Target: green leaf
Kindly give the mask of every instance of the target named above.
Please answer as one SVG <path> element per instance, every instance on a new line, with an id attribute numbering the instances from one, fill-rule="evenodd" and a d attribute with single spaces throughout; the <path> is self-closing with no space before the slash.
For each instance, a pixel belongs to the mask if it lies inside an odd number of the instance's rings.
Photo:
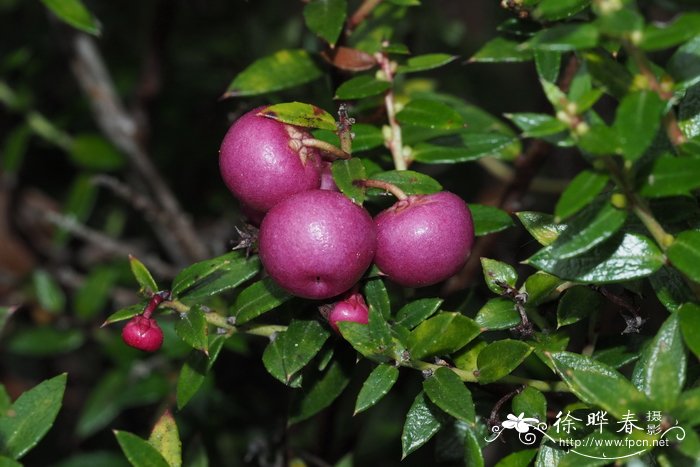
<path id="1" fill-rule="evenodd" d="M 409 170 L 404 170 L 400 171 L 394 170 L 373 174 L 370 178 L 374 180 L 378 180 L 388 182 L 397 186 L 408 195 L 417 194 L 430 194 L 442 191 L 442 185 L 431 177 L 422 173 Z M 368 195 L 375 195 L 385 193 L 383 190 L 375 189 L 368 189 Z"/>
<path id="2" fill-rule="evenodd" d="M 320 78 L 323 74 L 305 50 L 297 49 L 286 49 L 257 60 L 236 76 L 225 93 L 223 97 L 259 95 L 294 87 Z"/>
<path id="3" fill-rule="evenodd" d="M 24 466 L 20 463 L 8 457 L 0 455 L 0 467 L 22 467 Z"/>
<path id="4" fill-rule="evenodd" d="M 148 441 L 162 456 L 166 461 L 170 467 L 180 467 L 182 464 L 182 456 L 181 443 L 177 425 L 170 411 L 166 410 L 156 423 L 149 437 Z"/>
<path id="5" fill-rule="evenodd" d="M 488 344 L 482 340 L 475 340 L 462 349 L 451 356 L 455 366 L 461 370 L 471 373 L 477 372 L 477 361 L 478 355 Z"/>
<path id="6" fill-rule="evenodd" d="M 564 19 L 572 16 L 586 8 L 591 3 L 590 0 L 544 0 L 540 2 L 535 10 L 534 14 L 536 18 L 548 21 L 552 21 Z M 520 465 L 524 465 L 528 462 L 525 462 Z"/>
<path id="7" fill-rule="evenodd" d="M 285 291 L 271 278 L 267 277 L 254 283 L 243 290 L 236 298 L 232 307 L 233 312 L 236 320 L 236 324 L 243 324 L 279 306 L 293 297 Z"/>
<path id="8" fill-rule="evenodd" d="M 527 449 L 514 452 L 506 456 L 499 461 L 494 467 L 519 467 L 529 465 L 529 464 L 538 452 L 538 449 Z"/>
<path id="9" fill-rule="evenodd" d="M 135 257 L 131 255 L 129 255 L 130 268 L 134 277 L 141 288 L 140 292 L 144 294 L 151 294 L 156 292 L 159 290 L 157 285 L 150 272 L 144 264 Z"/>
<path id="10" fill-rule="evenodd" d="M 469 62 L 493 63 L 494 62 L 519 62 L 532 60 L 533 56 L 532 51 L 527 49 L 523 49 L 520 43 L 500 37 L 496 37 L 488 42 L 469 59 Z"/>
<path id="11" fill-rule="evenodd" d="M 559 52 L 538 49 L 534 51 L 535 64 L 538 75 L 541 80 L 545 80 L 553 83 L 556 82 L 560 72 L 561 64 L 561 53 Z"/>
<path id="12" fill-rule="evenodd" d="M 186 343 L 195 349 L 208 353 L 208 327 L 206 319 L 200 306 L 194 305 L 189 312 L 180 314 L 180 319 L 175 324 L 175 330 L 179 337 Z"/>
<path id="13" fill-rule="evenodd" d="M 298 102 L 293 102 L 289 103 L 282 103 L 264 107 L 257 115 L 272 119 L 280 122 L 292 125 L 309 128 L 316 128 L 328 130 L 335 130 L 336 126 L 334 117 L 324 110 L 314 105 Z"/>
<path id="14" fill-rule="evenodd" d="M 680 195 L 688 195 L 692 191 L 700 188 L 700 159 L 681 158 L 673 157 L 660 157 L 654 161 L 651 171 L 644 180 L 640 189 L 640 193 L 644 196 L 653 198 Z"/>
<path id="15" fill-rule="evenodd" d="M 627 94 L 633 79 L 631 73 L 606 52 L 597 50 L 584 52 L 580 55 L 584 58 L 588 70 L 596 81 L 606 88 L 607 92 L 616 98 L 621 99 Z"/>
<path id="16" fill-rule="evenodd" d="M 22 394 L 0 418 L 0 453 L 14 459 L 20 459 L 40 441 L 52 426 L 61 406 L 66 384 L 67 375 L 64 373 L 53 378 L 44 381 L 38 385 Z"/>
<path id="17" fill-rule="evenodd" d="M 627 219 L 627 211 L 614 207 L 608 200 L 590 204 L 568 223 L 566 228 L 549 248 L 551 255 L 563 259 L 570 258 L 581 254 L 610 238 L 621 229 Z"/>
<path id="18" fill-rule="evenodd" d="M 439 298 L 424 298 L 408 303 L 397 312 L 395 320 L 396 324 L 406 327 L 408 329 L 412 329 L 423 321 L 437 312 L 443 302 L 443 300 Z"/>
<path id="19" fill-rule="evenodd" d="M 668 247 L 667 252 L 668 257 L 671 263 L 684 274 L 695 282 L 700 282 L 700 231 L 696 230 L 688 230 L 678 234 L 672 244 Z"/>
<path id="20" fill-rule="evenodd" d="M 8 393 L 4 385 L 0 384 L 0 416 L 2 416 L 11 408 L 12 402 Z"/>
<path id="21" fill-rule="evenodd" d="M 354 154 L 379 147 L 384 144 L 384 137 L 380 129 L 373 125 L 357 123 L 352 126 L 352 150 Z M 314 137 L 323 141 L 336 145 L 339 143 L 339 138 L 335 131 L 325 130 L 313 130 Z"/>
<path id="22" fill-rule="evenodd" d="M 625 158 L 633 161 L 639 158 L 651 144 L 659 127 L 666 104 L 655 91 L 639 91 L 627 95 L 620 103 L 617 111 L 613 129 L 618 133 L 620 148 Z"/>
<path id="23" fill-rule="evenodd" d="M 392 361 L 393 357 L 388 356 L 385 348 L 382 348 L 380 344 L 373 337 L 368 325 L 353 322 L 343 321 L 337 324 L 342 335 L 360 354 L 373 361 L 381 363 Z"/>
<path id="24" fill-rule="evenodd" d="M 688 347 L 699 359 L 700 357 L 700 306 L 693 303 L 687 303 L 679 308 L 678 313 L 680 321 L 681 332 Z"/>
<path id="25" fill-rule="evenodd" d="M 587 170 L 583 170 L 572 180 L 557 202 L 554 213 L 558 222 L 575 214 L 593 201 L 608 183 L 609 177 L 606 175 Z"/>
<path id="26" fill-rule="evenodd" d="M 672 314 L 662 325 L 654 338 L 643 350 L 632 375 L 632 383 L 652 400 L 658 410 L 670 410 L 675 404 L 677 399 L 683 388 L 686 377 L 686 355 L 681 334 L 679 314 Z"/>
<path id="27" fill-rule="evenodd" d="M 329 332 L 316 321 L 307 321 L 293 320 L 289 325 L 286 331 L 279 333 L 272 342 L 268 345 L 263 354 L 263 363 L 270 374 L 285 384 L 297 387 L 300 383 L 299 379 L 293 377 L 318 353 L 329 336 Z"/>
<path id="28" fill-rule="evenodd" d="M 594 359 L 604 364 L 617 369 L 622 367 L 636 360 L 640 356 L 636 353 L 628 352 L 625 346 L 617 346 L 594 352 L 592 356 Z"/>
<path id="29" fill-rule="evenodd" d="M 347 4 L 346 0 L 312 0 L 304 7 L 303 14 L 307 27 L 331 45 L 335 44 L 342 30 L 347 13 Z"/>
<path id="30" fill-rule="evenodd" d="M 426 394 L 430 399 L 434 403 L 441 409 L 450 415 L 469 424 L 474 424 L 475 420 L 475 409 L 471 394 L 465 385 L 453 371 L 447 368 L 438 368 L 433 375 L 423 382 L 423 388 Z"/>
<path id="31" fill-rule="evenodd" d="M 383 80 L 379 80 L 369 75 L 361 75 L 344 82 L 337 89 L 334 99 L 345 100 L 355 100 L 378 95 L 388 90 L 391 86 L 390 82 Z"/>
<path id="32" fill-rule="evenodd" d="M 700 34 L 700 13 L 687 13 L 678 16 L 673 22 L 661 25 L 650 24 L 644 30 L 640 47 L 645 50 L 658 50 L 672 47 L 689 40 Z"/>
<path id="33" fill-rule="evenodd" d="M 522 211 L 515 214 L 529 233 L 542 245 L 547 246 L 555 242 L 559 235 L 566 227 L 566 225 L 556 223 L 551 215 L 543 213 L 531 211 Z"/>
<path id="34" fill-rule="evenodd" d="M 383 281 L 379 278 L 367 281 L 364 288 L 364 295 L 369 306 L 375 308 L 385 320 L 389 319 L 391 313 L 389 296 Z"/>
<path id="35" fill-rule="evenodd" d="M 539 271 L 538 271 L 527 278 L 523 286 L 524 291 L 528 294 L 528 298 L 527 302 L 529 306 L 537 306 L 547 301 L 557 294 L 555 294 L 557 288 L 564 282 L 555 276 Z"/>
<path id="36" fill-rule="evenodd" d="M 512 399 L 512 412 L 515 414 L 525 413 L 525 417 L 532 417 L 542 421 L 546 421 L 546 414 L 547 402 L 545 397 L 540 391 L 529 386 L 527 386 Z"/>
<path id="37" fill-rule="evenodd" d="M 549 467 L 553 466 L 558 465 L 561 459 L 567 452 L 561 449 L 556 449 L 544 444 L 540 446 L 538 455 L 535 461 L 534 467 Z"/>
<path id="38" fill-rule="evenodd" d="M 501 231 L 506 229 L 514 225 L 513 221 L 509 214 L 497 208 L 478 204 L 470 204 L 469 208 L 471 212 L 474 223 L 475 233 L 476 236 L 481 236 Z"/>
<path id="39" fill-rule="evenodd" d="M 59 19 L 75 28 L 92 35 L 99 36 L 101 33 L 101 26 L 98 20 L 86 9 L 81 0 L 42 0 L 42 3 L 56 15 Z"/>
<path id="40" fill-rule="evenodd" d="M 74 297 L 74 308 L 76 315 L 83 319 L 90 319 L 106 308 L 115 283 L 118 279 L 119 273 L 115 268 L 108 266 L 100 266 L 92 269 L 83 282 Z"/>
<path id="41" fill-rule="evenodd" d="M 157 449 L 141 438 L 131 433 L 124 431 L 119 431 L 115 430 L 114 433 L 120 446 L 126 457 L 133 466 L 138 467 L 169 467 L 168 463 Z"/>
<path id="42" fill-rule="evenodd" d="M 475 430 L 470 427 L 467 427 L 464 442 L 464 460 L 466 465 L 470 467 L 485 467 L 484 458 L 481 445 L 481 440 L 482 436 L 478 436 Z"/>
<path id="43" fill-rule="evenodd" d="M 490 131 L 486 132 L 464 132 L 461 137 L 463 145 L 451 146 L 444 146 L 428 143 L 418 143 L 412 148 L 411 157 L 416 161 L 428 164 L 450 164 L 471 161 L 486 157 L 495 157 L 508 160 L 513 159 L 519 151 L 519 142 L 514 136 L 498 132 Z"/>
<path id="44" fill-rule="evenodd" d="M 583 402 L 595 405 L 600 407 L 619 419 L 629 410 L 636 411 L 643 411 L 649 408 L 649 402 L 644 394 L 640 392 L 622 375 L 615 370 L 586 356 L 563 351 L 561 352 L 545 352 L 544 356 L 552 367 L 578 398 Z"/>
<path id="45" fill-rule="evenodd" d="M 653 273 L 663 266 L 665 258 L 654 242 L 645 236 L 630 233 L 617 235 L 581 255 L 565 259 L 560 258 L 552 253 L 551 246 L 541 250 L 526 261 L 526 263 L 563 279 L 585 282 L 611 283 L 645 277 Z"/>
<path id="46" fill-rule="evenodd" d="M 403 73 L 410 73 L 434 69 L 444 66 L 454 61 L 458 57 L 456 56 L 442 53 L 434 53 L 432 54 L 418 55 L 408 59 L 406 63 L 398 66 L 397 71 L 398 74 Z"/>
<path id="47" fill-rule="evenodd" d="M 125 165 L 126 161 L 123 155 L 108 141 L 102 136 L 90 134 L 77 135 L 72 141 L 69 152 L 72 161 L 83 168 L 101 171 L 111 171 L 119 169 Z"/>
<path id="48" fill-rule="evenodd" d="M 682 275 L 675 269 L 665 265 L 649 278 L 650 282 L 659 301 L 671 312 L 676 312 L 686 302 L 693 300 L 693 295 Z"/>
<path id="49" fill-rule="evenodd" d="M 479 353 L 477 361 L 479 374 L 478 379 L 480 383 L 485 384 L 496 381 L 509 374 L 522 363 L 525 359 L 532 351 L 532 347 L 523 342 L 509 339 L 503 339 L 490 344 Z"/>
<path id="50" fill-rule="evenodd" d="M 481 264 L 486 284 L 493 293 L 500 295 L 504 292 L 504 288 L 508 286 L 512 288 L 515 288 L 518 277 L 517 273 L 513 267 L 505 263 L 487 258 L 481 257 Z"/>
<path id="51" fill-rule="evenodd" d="M 330 405 L 344 390 L 350 380 L 350 372 L 348 366 L 335 358 L 328 369 L 321 375 L 315 375 L 306 381 L 302 390 L 294 393 L 289 421 L 289 425 L 295 424 L 312 416 Z"/>
<path id="52" fill-rule="evenodd" d="M 338 160 L 334 162 L 331 168 L 334 180 L 340 191 L 348 197 L 355 203 L 359 205 L 363 204 L 366 198 L 365 189 L 354 184 L 355 180 L 364 180 L 367 178 L 365 168 L 361 160 L 357 158 L 351 158 L 346 160 Z"/>
<path id="53" fill-rule="evenodd" d="M 440 429 L 442 424 L 438 417 L 440 416 L 440 411 L 432 404 L 422 390 L 416 397 L 407 414 L 403 429 L 401 438 L 402 442 L 402 459 L 429 441 Z"/>
<path id="54" fill-rule="evenodd" d="M 408 348 L 412 359 L 421 359 L 432 356 L 441 355 L 447 355 L 460 349 L 476 337 L 480 332 L 479 326 L 471 319 L 458 313 L 444 312 L 424 321 L 413 330 L 408 339 Z"/>
<path id="55" fill-rule="evenodd" d="M 540 138 L 560 133 L 568 129 L 568 125 L 556 118 L 548 114 L 530 113 L 514 113 L 505 115 L 517 126 L 523 131 L 522 137 L 529 137 Z"/>
<path id="56" fill-rule="evenodd" d="M 700 82 L 700 35 L 679 47 L 668 62 L 666 67 L 668 72 L 681 89 L 686 89 Z"/>
<path id="57" fill-rule="evenodd" d="M 188 356 L 180 372 L 177 383 L 176 393 L 177 407 L 181 410 L 197 392 L 203 383 L 206 376 L 211 369 L 226 341 L 226 337 L 221 335 L 210 336 L 208 346 L 209 352 L 209 356 L 199 351 L 192 351 Z"/>
<path id="58" fill-rule="evenodd" d="M 42 269 L 36 269 L 32 276 L 33 284 L 36 297 L 41 307 L 50 312 L 57 313 L 63 311 L 66 299 L 62 290 L 48 272 Z"/>
<path id="59" fill-rule="evenodd" d="M 602 308 L 603 302 L 601 295 L 593 290 L 585 286 L 578 286 L 568 289 L 559 302 L 557 308 L 557 327 L 569 325 L 591 316 L 596 312 Z"/>
<path id="60" fill-rule="evenodd" d="M 101 326 L 102 327 L 118 322 L 130 319 L 135 316 L 142 313 L 145 306 L 145 302 L 138 304 L 132 305 L 126 308 L 121 309 L 113 313 L 105 320 Z"/>
<path id="61" fill-rule="evenodd" d="M 544 50 L 553 51 L 567 51 L 592 48 L 596 46 L 598 42 L 598 30 L 594 25 L 586 23 L 580 23 L 576 24 L 567 24 L 557 25 L 539 32 L 531 39 L 526 43 L 527 47 Z"/>
<path id="62" fill-rule="evenodd" d="M 464 127 L 464 122 L 461 115 L 451 107 L 441 102 L 435 100 L 421 99 L 410 100 L 396 116 L 397 120 L 404 125 L 412 125 L 434 129 L 458 129 Z"/>
<path id="63" fill-rule="evenodd" d="M 374 405 L 388 393 L 398 379 L 399 371 L 395 366 L 383 364 L 376 367 L 370 374 L 364 383 L 358 395 L 355 406 L 354 415 L 363 411 Z"/>
<path id="64" fill-rule="evenodd" d="M 509 329 L 520 324 L 521 318 L 514 304 L 510 299 L 502 298 L 496 298 L 488 301 L 478 312 L 475 318 L 475 322 L 484 330 L 498 330 Z"/>
<path id="65" fill-rule="evenodd" d="M 85 340 L 85 336 L 80 329 L 58 329 L 51 326 L 38 326 L 17 331 L 11 336 L 7 345 L 7 350 L 15 354 L 38 357 L 52 356 L 73 351 L 81 347 Z"/>
<path id="66" fill-rule="evenodd" d="M 197 303 L 211 296 L 229 289 L 234 288 L 254 276 L 260 270 L 260 263 L 257 257 L 245 258 L 244 254 L 237 252 L 231 252 L 216 258 L 196 263 L 180 272 L 174 279 L 172 290 L 173 296 L 178 297 L 185 303 Z"/>

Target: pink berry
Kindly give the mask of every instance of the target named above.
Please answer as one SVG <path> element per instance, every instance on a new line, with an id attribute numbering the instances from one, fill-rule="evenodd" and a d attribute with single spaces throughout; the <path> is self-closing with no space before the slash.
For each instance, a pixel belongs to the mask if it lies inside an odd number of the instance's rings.
<path id="1" fill-rule="evenodd" d="M 246 218 L 249 223 L 256 227 L 259 227 L 265 215 L 265 212 L 258 211 L 243 203 L 241 203 L 240 207 L 242 212 Z"/>
<path id="2" fill-rule="evenodd" d="M 474 238 L 474 232 L 471 214 L 465 202 L 455 194 L 448 192 L 441 192 L 435 194 L 410 196 L 378 214 L 375 218 L 377 229 L 377 250 L 375 262 L 382 272 L 397 284 L 407 287 L 420 287 L 434 284 L 450 277 L 462 268 L 470 254 Z"/>
<path id="3" fill-rule="evenodd" d="M 337 186 L 333 178 L 331 168 L 332 164 L 328 162 L 322 162 L 321 170 L 320 174 L 321 178 L 320 189 L 339 192 L 340 191 Z"/>
<path id="4" fill-rule="evenodd" d="M 358 293 L 353 293 L 347 298 L 333 305 L 328 315 L 328 320 L 329 324 L 335 331 L 339 332 L 338 326 L 338 322 L 343 321 L 353 322 L 363 324 L 368 324 L 368 308 L 362 295 Z"/>
<path id="5" fill-rule="evenodd" d="M 259 235 L 259 253 L 263 265 L 271 277 L 282 287 L 297 296 L 314 299 L 330 298 L 348 290 L 357 282 L 371 263 L 376 248 L 376 231 L 373 221 L 367 212 L 340 193 L 322 190 L 313 190 L 296 194 L 272 208 L 265 217 L 261 225 Z"/>
<path id="6" fill-rule="evenodd" d="M 240 117 L 230 128 L 224 138 L 219 152 L 219 166 L 222 177 L 229 190 L 244 204 L 256 211 L 265 212 L 279 202 L 298 192 L 320 188 L 320 156 L 317 150 L 303 145 L 302 140 L 312 136 L 305 129 L 258 115 L 265 107 L 259 107 Z"/>
<path id="7" fill-rule="evenodd" d="M 122 330 L 122 340 L 129 346 L 147 352 L 155 352 L 161 347 L 163 340 L 163 333 L 155 319 L 146 317 L 142 315 L 138 315 L 131 319 Z"/>

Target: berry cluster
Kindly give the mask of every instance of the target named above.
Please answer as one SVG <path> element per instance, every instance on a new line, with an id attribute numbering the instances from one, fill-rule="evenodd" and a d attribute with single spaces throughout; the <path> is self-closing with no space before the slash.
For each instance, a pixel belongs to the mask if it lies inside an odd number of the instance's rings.
<path id="1" fill-rule="evenodd" d="M 259 107 L 245 114 L 234 123 L 226 134 L 220 149 L 219 166 L 225 184 L 241 203 L 243 211 L 252 223 L 259 226 L 259 256 L 266 271 L 280 286 L 296 296 L 320 300 L 338 296 L 349 290 L 357 283 L 373 261 L 386 276 L 397 284 L 408 287 L 420 287 L 435 284 L 455 274 L 465 263 L 471 251 L 474 235 L 470 211 L 462 199 L 449 192 L 407 196 L 395 187 L 391 190 L 400 200 L 373 218 L 368 212 L 338 191 L 330 171 L 330 164 L 322 159 L 323 155 L 306 129 L 280 122 L 262 115 L 265 108 Z M 367 322 L 366 306 L 360 294 L 351 294 L 349 298 L 338 302 L 328 318 L 333 327 L 338 320 Z M 360 181 L 371 187 L 371 181 Z"/>

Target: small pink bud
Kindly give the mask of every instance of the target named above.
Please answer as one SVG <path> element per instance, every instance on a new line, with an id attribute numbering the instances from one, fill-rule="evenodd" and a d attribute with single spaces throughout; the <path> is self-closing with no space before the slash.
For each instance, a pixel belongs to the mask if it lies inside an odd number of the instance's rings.
<path id="1" fill-rule="evenodd" d="M 362 324 L 368 324 L 368 308 L 362 295 L 358 293 L 353 293 L 343 300 L 334 304 L 331 309 L 328 315 L 328 321 L 331 327 L 337 332 L 339 332 L 338 326 L 338 322 L 343 321 L 355 322 Z"/>
<path id="2" fill-rule="evenodd" d="M 131 319 L 122 330 L 122 340 L 129 346 L 147 352 L 155 352 L 161 347 L 163 340 L 163 333 L 155 319 L 146 317 L 142 315 L 138 315 Z"/>

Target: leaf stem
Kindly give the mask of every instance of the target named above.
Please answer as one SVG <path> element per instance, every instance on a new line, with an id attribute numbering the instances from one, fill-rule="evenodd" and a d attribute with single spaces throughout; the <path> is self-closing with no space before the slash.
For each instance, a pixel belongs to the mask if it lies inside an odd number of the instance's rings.
<path id="1" fill-rule="evenodd" d="M 347 32 L 348 34 L 354 30 L 358 26 L 362 23 L 381 2 L 383 0 L 364 0 L 362 4 L 358 8 L 352 15 L 348 21 L 347 26 Z"/>
<path id="2" fill-rule="evenodd" d="M 320 150 L 328 155 L 332 156 L 332 160 L 341 159 L 348 159 L 352 156 L 349 153 L 339 148 L 328 142 L 313 138 L 306 138 L 301 140 L 302 144 L 307 147 L 312 147 Z"/>
<path id="3" fill-rule="evenodd" d="M 368 179 L 366 180 L 355 180 L 353 183 L 358 186 L 369 188 L 376 188 L 384 190 L 391 193 L 393 195 L 399 200 L 403 200 L 409 197 L 407 194 L 397 186 L 391 183 L 383 181 L 377 180 Z"/>
<path id="4" fill-rule="evenodd" d="M 390 130 L 390 134 L 385 143 L 391 152 L 394 164 L 396 170 L 407 170 L 407 164 L 403 154 L 402 135 L 402 130 L 396 118 L 396 106 L 393 92 L 394 74 L 391 62 L 386 53 L 377 53 L 375 56 L 385 76 L 385 79 L 392 85 L 385 94 L 385 106 Z"/>

